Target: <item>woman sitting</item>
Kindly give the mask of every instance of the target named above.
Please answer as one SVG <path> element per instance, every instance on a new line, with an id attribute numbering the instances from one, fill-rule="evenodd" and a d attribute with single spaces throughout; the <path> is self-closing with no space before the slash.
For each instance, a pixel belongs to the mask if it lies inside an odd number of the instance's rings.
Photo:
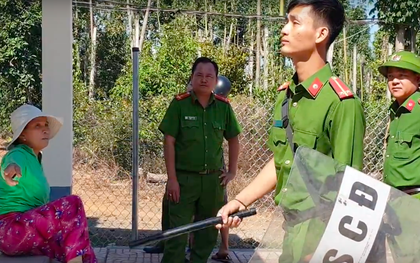
<path id="1" fill-rule="evenodd" d="M 1 161 L 0 193 L 0 252 L 8 256 L 23 255 L 44 255 L 61 262 L 76 263 L 97 263 L 96 257 L 90 243 L 86 216 L 81 199 L 73 195 L 49 202 L 50 188 L 43 171 L 41 160 L 41 151 L 48 146 L 49 140 L 55 136 L 62 126 L 62 121 L 55 117 L 43 114 L 38 108 L 30 105 L 23 105 L 13 112 L 11 116 L 11 122 L 13 133 L 12 142 L 7 146 L 8 151 Z"/>

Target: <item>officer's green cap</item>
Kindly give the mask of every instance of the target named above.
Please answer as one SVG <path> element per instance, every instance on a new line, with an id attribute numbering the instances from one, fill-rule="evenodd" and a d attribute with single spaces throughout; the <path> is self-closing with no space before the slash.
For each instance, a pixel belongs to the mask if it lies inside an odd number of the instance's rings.
<path id="1" fill-rule="evenodd" d="M 381 65 L 378 69 L 381 74 L 386 77 L 387 77 L 387 69 L 388 67 L 392 67 L 410 70 L 416 73 L 420 74 L 420 57 L 417 55 L 411 52 L 407 51 L 400 51 L 390 56 L 390 57 L 387 62 Z"/>

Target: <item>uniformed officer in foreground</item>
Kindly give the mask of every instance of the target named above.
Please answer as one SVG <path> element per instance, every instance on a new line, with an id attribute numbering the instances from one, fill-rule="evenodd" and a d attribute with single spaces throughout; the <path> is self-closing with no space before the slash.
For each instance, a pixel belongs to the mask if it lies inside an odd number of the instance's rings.
<path id="1" fill-rule="evenodd" d="M 212 93 L 217 83 L 218 69 L 217 64 L 208 58 L 200 57 L 193 64 L 191 77 L 192 91 L 177 95 L 170 105 L 159 127 L 164 136 L 164 152 L 168 178 L 167 186 L 169 221 L 170 228 L 176 227 L 190 223 L 194 214 L 198 221 L 215 216 L 223 204 L 223 185 L 235 177 L 237 169 L 237 164 L 239 152 L 239 143 L 238 136 L 241 130 L 228 99 Z M 191 251 L 190 262 L 197 263 L 205 263 L 214 247 L 217 239 L 217 230 L 213 228 L 208 228 L 194 233 L 194 243 Z M 187 240 L 187 235 L 166 240 L 164 247 L 163 263 L 184 263 L 184 252 Z M 222 174 L 223 166 L 223 150 L 222 145 L 224 137 L 228 142 L 229 148 L 229 163 L 227 172 Z"/>
<path id="2" fill-rule="evenodd" d="M 380 73 L 387 78 L 388 87 L 392 95 L 395 99 L 389 108 L 390 120 L 384 166 L 384 182 L 420 200 L 420 94 L 419 90 L 420 76 L 420 60 L 419 56 L 407 51 L 401 51 L 392 55 L 389 60 L 379 67 Z M 415 216 L 411 207 L 401 207 L 405 204 L 404 199 L 394 200 L 399 203 L 391 203 L 397 210 L 402 229 L 402 237 L 396 235 L 395 239 L 390 241 L 391 247 L 399 247 L 399 249 L 393 251 L 401 262 L 419 262 L 419 252 L 413 254 L 412 250 L 418 248 L 418 242 L 413 242 L 419 238 L 417 237 L 408 240 L 407 236 L 411 231 L 412 225 L 403 223 L 406 221 L 415 222 Z"/>
<path id="3" fill-rule="evenodd" d="M 334 158 L 338 162 L 361 170 L 363 162 L 363 141 L 365 130 L 365 120 L 360 100 L 352 93 L 344 82 L 333 74 L 329 65 L 326 61 L 327 50 L 342 30 L 345 18 L 343 5 L 337 0 L 291 0 L 287 8 L 288 20 L 282 31 L 282 41 L 281 54 L 292 59 L 296 72 L 291 81 L 282 85 L 278 90 L 279 94 L 275 105 L 273 125 L 271 129 L 268 144 L 274 154 L 274 158 L 268 162 L 254 181 L 219 211 L 223 218 L 225 227 L 237 227 L 240 223 L 240 219 L 228 217 L 229 214 L 245 209 L 258 199 L 275 189 L 275 201 L 278 205 L 281 195 L 281 190 L 287 181 L 296 148 L 300 146 L 309 147 Z M 294 225 L 286 224 L 286 230 L 280 262 L 294 263 L 309 260 L 316 247 L 305 246 L 306 235 L 309 231 L 320 231 L 321 239 L 323 226 L 320 220 L 307 220 Z M 298 205 L 287 208 L 299 210 L 306 209 L 299 206 L 299 200 L 287 200 Z M 311 243 L 316 246 L 316 242 Z"/>

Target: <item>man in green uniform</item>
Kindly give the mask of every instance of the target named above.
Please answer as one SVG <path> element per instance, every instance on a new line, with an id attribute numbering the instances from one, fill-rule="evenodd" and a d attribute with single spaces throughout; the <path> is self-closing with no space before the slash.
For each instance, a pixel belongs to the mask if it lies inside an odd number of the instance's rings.
<path id="1" fill-rule="evenodd" d="M 228 217 L 228 215 L 243 209 L 265 195 L 275 189 L 275 200 L 277 205 L 281 197 L 282 189 L 287 181 L 296 148 L 300 146 L 305 146 L 316 150 L 328 156 L 343 164 L 348 165 L 360 170 L 363 164 L 363 141 L 365 129 L 365 120 L 360 100 L 356 97 L 340 79 L 334 76 L 329 65 L 326 61 L 327 51 L 330 45 L 341 32 L 345 18 L 343 5 L 337 0 L 290 0 L 288 7 L 288 21 L 282 30 L 282 54 L 290 58 L 295 66 L 296 71 L 290 83 L 285 83 L 278 89 L 279 93 L 275 106 L 273 125 L 270 132 L 268 145 L 274 154 L 274 158 L 267 163 L 255 180 L 219 211 L 224 221 L 223 227 L 237 227 L 241 222 L 239 218 Z M 312 240 L 312 248 L 305 244 L 308 229 L 315 231 L 321 227 L 320 220 L 308 220 L 294 225 L 286 225 L 286 233 L 283 244 L 283 252 L 279 262 L 293 263 L 307 260 L 316 248 L 317 242 Z M 300 204 L 300 200 L 286 200 L 294 209 L 301 210 L 308 209 Z M 319 239 L 323 236 L 321 228 Z"/>
<path id="2" fill-rule="evenodd" d="M 420 76 L 420 57 L 408 51 L 401 51 L 392 55 L 389 60 L 379 67 L 380 73 L 387 78 L 388 83 L 388 87 L 395 100 L 391 105 L 389 109 L 390 115 L 390 120 L 384 166 L 384 182 L 420 200 L 420 94 L 419 90 Z M 414 239 L 407 238 L 407 234 L 410 233 L 410 224 L 404 224 L 404 221 L 412 219 L 413 213 L 412 208 L 408 207 L 409 203 L 403 199 L 392 201 L 391 205 L 397 210 L 402 229 L 402 234 L 406 239 L 396 236 L 394 240 L 390 242 L 391 247 L 400 247 L 393 253 L 398 253 L 397 258 L 402 262 L 418 262 L 419 255 L 415 256 L 409 253 L 413 248 L 420 246 Z M 405 256 L 413 256 L 412 261 L 408 260 Z M 407 207 L 401 207 L 406 203 Z"/>
<path id="3" fill-rule="evenodd" d="M 222 262 L 229 261 L 229 230 L 228 228 L 224 228 L 220 230 L 221 238 L 221 244 L 217 253 L 211 257 L 213 260 Z M 217 84 L 214 90 L 214 94 L 227 98 L 231 90 L 231 84 L 228 78 L 219 74 Z M 165 193 L 162 199 L 162 206 L 161 227 L 162 231 L 169 230 L 169 221 L 167 196 Z M 158 254 L 163 253 L 164 249 L 164 241 L 161 241 L 153 246 L 146 247 L 143 249 L 145 253 Z M 193 233 L 190 233 L 189 244 L 189 250 L 191 249 L 193 240 Z M 192 91 L 192 85 L 190 80 L 189 80 L 186 91 L 188 92 Z M 227 203 L 227 195 L 226 186 L 225 184 L 224 193 L 224 203 Z M 223 162 L 223 170 L 225 170 L 225 164 L 224 159 L 222 154 Z"/>
<path id="4" fill-rule="evenodd" d="M 159 127 L 165 137 L 164 146 L 165 161 L 168 175 L 167 189 L 169 220 L 170 229 L 176 227 L 190 223 L 194 214 L 197 220 L 202 220 L 216 215 L 217 211 L 223 204 L 223 186 L 236 175 L 239 150 L 239 143 L 238 136 L 241 130 L 231 106 L 226 98 L 212 94 L 217 82 L 218 69 L 217 64 L 208 58 L 201 57 L 196 60 L 192 68 L 191 82 L 193 88 L 191 92 L 177 95 L 170 105 Z M 194 263 L 205 263 L 215 245 L 217 238 L 217 229 L 208 228 L 194 233 L 194 242 L 191 252 L 190 261 Z M 163 263 L 184 263 L 184 252 L 187 240 L 187 235 L 166 240 L 164 247 Z M 222 173 L 223 163 L 222 152 L 223 137 L 227 140 L 229 145 L 229 163 L 227 173 Z"/>
<path id="5" fill-rule="evenodd" d="M 420 177 L 419 173 L 420 169 L 420 94 L 419 90 L 420 72 L 420 58 L 413 53 L 406 51 L 400 51 L 391 56 L 389 60 L 379 67 L 380 73 L 386 77 L 388 81 L 388 87 L 395 100 L 390 107 L 390 121 L 385 160 L 384 167 L 384 182 L 392 186 L 411 194 L 420 199 Z"/>

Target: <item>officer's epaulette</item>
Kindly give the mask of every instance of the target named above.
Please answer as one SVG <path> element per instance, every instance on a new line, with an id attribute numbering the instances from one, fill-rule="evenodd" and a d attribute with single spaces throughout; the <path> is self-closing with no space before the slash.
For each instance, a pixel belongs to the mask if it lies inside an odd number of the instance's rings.
<path id="1" fill-rule="evenodd" d="M 354 96 L 352 92 L 342 80 L 341 82 L 341 79 L 337 77 L 331 77 L 329 80 L 329 82 L 332 87 L 337 94 L 340 99 L 342 99 L 353 98 Z"/>
<path id="2" fill-rule="evenodd" d="M 231 101 L 227 98 L 217 94 L 213 95 L 215 96 L 215 98 L 219 100 L 229 104 L 230 102 Z"/>
<path id="3" fill-rule="evenodd" d="M 290 83 L 291 82 L 286 82 L 282 84 L 277 90 L 277 91 L 281 91 L 285 90 L 289 87 Z"/>
<path id="4" fill-rule="evenodd" d="M 191 96 L 192 95 L 188 92 L 184 92 L 186 93 L 181 93 L 175 96 L 176 100 L 182 100 Z"/>

